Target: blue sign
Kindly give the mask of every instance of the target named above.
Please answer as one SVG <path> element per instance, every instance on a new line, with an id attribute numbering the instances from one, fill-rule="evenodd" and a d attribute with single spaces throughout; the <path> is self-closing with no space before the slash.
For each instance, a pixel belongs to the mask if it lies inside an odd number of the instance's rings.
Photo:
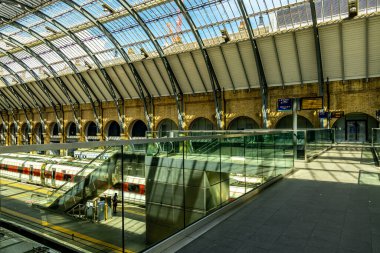
<path id="1" fill-rule="evenodd" d="M 290 98 L 281 98 L 283 99 L 278 99 L 277 107 L 277 111 L 291 111 L 292 109 L 292 99 Z"/>
<path id="2" fill-rule="evenodd" d="M 327 112 L 319 112 L 319 118 L 322 118 L 320 119 L 325 118 L 329 118 L 329 113 Z"/>

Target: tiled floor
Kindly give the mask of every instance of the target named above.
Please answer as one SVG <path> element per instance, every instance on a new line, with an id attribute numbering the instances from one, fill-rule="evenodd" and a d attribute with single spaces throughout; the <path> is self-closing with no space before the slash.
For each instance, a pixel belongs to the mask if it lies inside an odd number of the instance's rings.
<path id="1" fill-rule="evenodd" d="M 339 147 L 331 150 L 309 164 L 297 164 L 303 167 L 291 176 L 283 180 L 261 193 L 252 201 L 244 206 L 237 212 L 177 252 L 312 252 L 340 252 L 344 253 L 351 252 L 363 253 L 368 252 L 380 252 L 380 187 L 375 185 L 358 185 L 359 170 L 380 172 L 379 168 L 375 167 L 362 159 L 362 153 L 360 148 L 350 147 Z"/>

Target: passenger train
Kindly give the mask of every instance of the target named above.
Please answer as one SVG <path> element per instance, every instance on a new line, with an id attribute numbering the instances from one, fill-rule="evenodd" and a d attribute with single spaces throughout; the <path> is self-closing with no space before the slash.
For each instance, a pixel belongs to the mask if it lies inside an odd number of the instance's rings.
<path id="1" fill-rule="evenodd" d="M 69 189 L 88 175 L 97 168 L 107 161 L 101 160 L 92 161 L 88 159 L 74 159 L 71 157 L 66 157 L 58 158 L 50 156 L 26 154 L 0 154 L 0 171 L 1 177 L 5 177 L 23 182 L 55 188 L 58 188 L 65 184 L 65 188 Z M 115 184 L 112 188 L 105 191 L 103 195 L 112 196 L 117 193 L 120 201 L 122 196 L 121 187 L 124 191 L 124 201 L 141 205 L 145 205 L 145 178 L 141 177 L 128 175 L 124 177 L 123 188 L 121 185 L 120 180 L 114 179 Z M 107 158 L 102 157 L 102 159 L 110 158 L 110 154 L 107 154 Z M 95 159 L 94 153 L 90 157 Z"/>

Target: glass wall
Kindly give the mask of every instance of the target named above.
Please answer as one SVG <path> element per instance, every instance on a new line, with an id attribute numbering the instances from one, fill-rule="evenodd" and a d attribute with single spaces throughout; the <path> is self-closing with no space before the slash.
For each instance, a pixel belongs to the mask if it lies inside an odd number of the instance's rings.
<path id="1" fill-rule="evenodd" d="M 75 144 L 54 144 L 53 148 L 61 150 L 61 154 L 67 153 L 65 149 L 75 150 L 73 157 L 53 155 L 36 155 L 37 151 L 48 152 L 42 148 L 32 151 L 25 148 L 25 153 L 0 153 L 1 182 L 3 191 L 1 206 L 8 218 L 20 223 L 35 222 L 32 226 L 40 232 L 46 234 L 53 233 L 55 238 L 80 250 L 95 252 L 130 251 L 139 252 L 183 229 L 276 177 L 290 172 L 294 165 L 292 131 L 275 131 L 263 133 L 239 133 L 227 135 L 220 133 L 204 136 L 154 139 L 144 139 L 125 141 L 113 141 L 111 146 L 103 147 L 104 143 L 98 142 L 81 143 L 81 149 L 70 146 Z M 144 152 L 137 152 L 133 149 L 135 145 L 144 146 Z"/>

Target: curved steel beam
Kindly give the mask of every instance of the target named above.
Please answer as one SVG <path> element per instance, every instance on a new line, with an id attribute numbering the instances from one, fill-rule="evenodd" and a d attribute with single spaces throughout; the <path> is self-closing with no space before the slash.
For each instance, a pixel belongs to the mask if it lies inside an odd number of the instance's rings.
<path id="1" fill-rule="evenodd" d="M 96 108 L 94 104 L 89 85 L 80 73 L 77 67 L 71 61 L 61 50 L 48 40 L 33 30 L 21 24 L 16 21 L 12 21 L 3 17 L 1 18 L 7 22 L 11 22 L 7 25 L 10 25 L 30 34 L 41 41 L 45 43 L 46 46 L 59 55 L 62 59 L 70 68 L 79 79 L 79 83 L 82 87 L 85 94 L 89 100 L 92 106 L 94 117 L 97 118 Z M 50 71 L 58 81 L 61 86 L 60 88 L 63 92 L 71 105 L 71 109 L 73 113 L 74 123 L 76 124 L 77 132 L 79 132 L 80 127 L 80 123 L 78 119 L 76 108 L 75 104 L 79 105 L 79 101 L 76 98 L 71 92 L 63 81 L 53 69 L 53 73 L 50 69 Z M 75 101 L 75 103 L 71 98 L 72 96 Z"/>
<path id="2" fill-rule="evenodd" d="M 44 20 L 49 23 L 52 24 L 77 43 L 77 45 L 81 47 L 94 62 L 101 71 L 107 81 L 111 81 L 104 69 L 100 63 L 100 61 L 96 58 L 88 47 L 72 32 L 65 27 L 59 22 L 53 19 L 42 12 L 38 10 L 33 9 L 33 8 L 18 1 L 14 0 L 12 5 L 16 5 L 19 8 L 26 10 L 33 11 L 33 14 Z M 97 112 L 96 111 L 96 107 L 93 101 L 91 101 L 92 107 L 93 105 L 93 109 L 95 120 L 95 122 L 97 126 L 97 130 L 99 133 L 101 129 L 100 124 L 100 120 Z M 83 81 L 83 76 L 79 75 L 80 80 Z M 4 1 L 5 0 L 0 0 L 0 2 Z M 100 101 L 97 102 L 100 104 Z"/>
<path id="3" fill-rule="evenodd" d="M 27 125 L 28 123 L 30 127 L 31 125 L 27 112 L 27 111 L 24 105 L 21 101 L 20 95 L 18 94 L 4 77 L 0 77 L 0 78 L 5 85 L 10 89 L 12 93 L 17 99 L 19 104 L 23 111 L 24 112 L 27 123 Z M 13 109 L 12 111 L 12 115 L 14 118 L 14 120 L 16 128 L 16 130 L 18 126 L 17 121 L 14 115 L 13 114 Z M 4 95 L 1 91 L 2 96 L 6 97 L 5 94 Z M 1 62 L 0 64 L 2 64 Z"/>
<path id="4" fill-rule="evenodd" d="M 22 61 L 12 54 L 0 48 L 0 52 L 4 53 L 14 61 L 16 62 L 26 70 L 35 80 L 38 85 L 45 93 L 48 98 L 50 103 L 53 108 L 55 114 L 59 129 L 61 129 L 62 125 L 61 119 L 62 115 L 59 115 L 55 104 L 52 98 L 52 96 L 54 96 L 51 92 L 41 80 L 37 74 L 32 70 Z M 62 105 L 58 105 L 61 107 L 62 109 Z"/>
<path id="5" fill-rule="evenodd" d="M 217 125 L 221 130 L 223 128 L 222 119 L 221 103 L 222 91 L 217 78 L 207 51 L 202 40 L 198 30 L 197 29 L 193 20 L 189 14 L 182 0 L 173 0 L 179 8 L 182 14 L 185 18 L 191 29 L 193 34 L 194 35 L 202 53 L 202 55 L 206 64 L 210 79 L 213 91 L 214 99 L 216 114 Z"/>
<path id="6" fill-rule="evenodd" d="M 237 0 L 239 7 L 241 13 L 244 20 L 251 43 L 255 59 L 256 66 L 260 84 L 260 91 L 262 99 L 262 106 L 263 128 L 267 128 L 268 125 L 267 114 L 268 89 L 264 70 L 261 59 L 256 40 L 255 40 L 253 31 L 248 15 L 246 8 L 242 0 Z"/>
<path id="7" fill-rule="evenodd" d="M 319 86 L 319 96 L 323 96 L 323 101 L 325 100 L 324 89 L 324 80 L 323 71 L 322 58 L 320 45 L 318 24 L 317 23 L 317 17 L 315 5 L 314 0 L 309 0 L 312 19 L 313 25 L 313 31 L 315 46 L 316 52 L 315 50 L 316 55 L 317 65 L 318 80 Z M 324 126 L 324 121 L 321 117 L 320 122 L 320 127 L 323 128 Z"/>
<path id="8" fill-rule="evenodd" d="M 10 68 L 8 66 L 1 62 L 0 65 L 0 66 L 6 70 L 17 79 L 21 86 L 31 98 L 34 104 L 35 108 L 37 108 L 40 117 L 40 121 L 43 127 L 44 127 L 44 118 L 42 114 L 41 108 L 37 103 L 35 94 L 30 90 L 28 86 L 17 73 Z M 32 128 L 32 126 L 26 114 L 27 123 L 29 127 L 30 131 Z"/>
<path id="9" fill-rule="evenodd" d="M 84 8 L 73 1 L 67 0 L 61 0 L 66 4 L 75 10 L 80 13 L 85 17 L 93 24 L 102 31 L 104 35 L 108 38 L 115 47 L 118 52 L 124 59 L 133 75 L 138 86 L 145 86 L 138 72 L 127 53 L 124 50 L 120 44 L 115 38 L 101 22 L 96 19 L 93 15 Z M 148 109 L 150 107 L 145 104 L 146 100 L 150 100 L 152 99 L 151 95 L 145 97 L 143 92 L 141 95 L 144 99 L 143 98 L 144 105 L 144 109 Z M 147 118 L 148 124 L 148 128 L 152 127 L 151 126 L 152 120 L 151 115 L 153 111 L 151 113 L 147 112 L 145 113 Z M 120 113 L 118 112 L 119 116 L 119 120 L 121 128 L 124 129 L 124 118 L 120 119 Z M 101 71 L 106 73 L 102 66 L 99 60 L 98 63 L 94 61 L 98 67 Z M 115 103 L 118 109 L 118 104 L 115 95 L 111 93 L 114 99 Z M 142 87 L 139 87 L 139 91 L 142 92 Z M 149 101 L 150 104 L 153 105 L 152 101 Z M 113 91 L 112 86 L 110 86 L 112 92 Z M 107 78 L 106 79 L 108 82 Z M 120 96 L 122 99 L 121 95 Z"/>
<path id="10" fill-rule="evenodd" d="M 172 87 L 174 95 L 176 100 L 177 108 L 179 123 L 179 129 L 182 130 L 184 121 L 183 116 L 184 111 L 183 98 L 183 93 L 180 87 L 172 69 L 169 62 L 166 57 L 162 48 L 157 41 L 151 30 L 148 28 L 146 24 L 136 10 L 128 3 L 124 0 L 117 0 L 128 12 L 135 20 L 140 26 L 153 44 L 157 51 L 167 71 Z M 177 91 L 178 88 L 178 93 Z"/>

